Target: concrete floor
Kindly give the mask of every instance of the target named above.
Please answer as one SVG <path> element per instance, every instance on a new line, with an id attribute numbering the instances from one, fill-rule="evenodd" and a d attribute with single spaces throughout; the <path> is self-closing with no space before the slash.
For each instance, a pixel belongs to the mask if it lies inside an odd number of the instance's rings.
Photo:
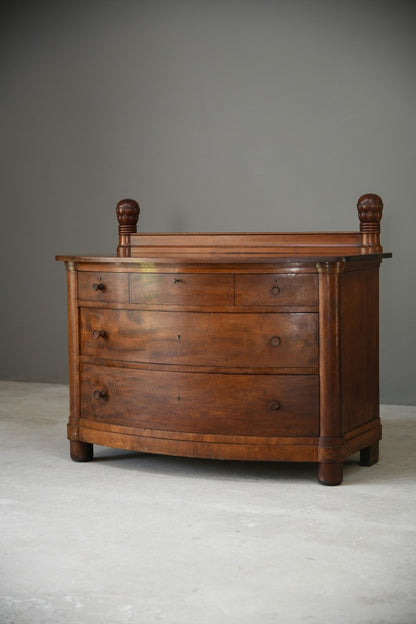
<path id="1" fill-rule="evenodd" d="M 382 407 L 384 430 L 380 464 L 369 468 L 358 466 L 358 455 L 346 462 L 343 486 L 330 488 L 317 484 L 315 465 L 236 463 L 139 455 L 95 446 L 96 460 L 86 465 L 70 461 L 66 436 L 68 387 L 59 385 L 0 382 L 1 451 L 0 464 L 0 624 L 119 624 L 123 623 L 214 624 L 323 624 L 416 624 L 416 407 Z"/>

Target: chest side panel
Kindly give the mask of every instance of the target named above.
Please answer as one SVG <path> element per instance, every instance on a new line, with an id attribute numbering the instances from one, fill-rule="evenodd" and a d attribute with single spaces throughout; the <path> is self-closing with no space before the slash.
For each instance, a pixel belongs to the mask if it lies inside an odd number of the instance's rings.
<path id="1" fill-rule="evenodd" d="M 379 307 L 378 266 L 362 270 L 357 270 L 345 273 L 343 277 L 341 299 L 341 338 L 342 378 L 341 384 L 343 429 L 346 432 L 367 422 L 379 417 Z"/>

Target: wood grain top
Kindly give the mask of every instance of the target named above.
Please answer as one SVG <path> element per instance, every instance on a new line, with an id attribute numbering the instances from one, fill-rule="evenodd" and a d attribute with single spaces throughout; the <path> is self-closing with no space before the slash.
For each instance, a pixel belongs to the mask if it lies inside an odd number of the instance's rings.
<path id="1" fill-rule="evenodd" d="M 238 252 L 234 250 L 220 248 L 215 251 L 172 249 L 161 249 L 152 247 L 141 249 L 141 253 L 130 257 L 69 255 L 57 255 L 55 260 L 69 263 L 122 264 L 126 266 L 137 266 L 141 265 L 150 266 L 178 264 L 176 265 L 187 265 L 220 264 L 224 265 L 261 264 L 267 265 L 276 264 L 333 262 L 346 261 L 344 262 L 379 260 L 392 257 L 392 253 L 365 253 L 359 248 L 355 249 L 341 247 L 336 249 L 318 247 L 313 250 L 288 248 L 275 250 L 246 250 Z"/>

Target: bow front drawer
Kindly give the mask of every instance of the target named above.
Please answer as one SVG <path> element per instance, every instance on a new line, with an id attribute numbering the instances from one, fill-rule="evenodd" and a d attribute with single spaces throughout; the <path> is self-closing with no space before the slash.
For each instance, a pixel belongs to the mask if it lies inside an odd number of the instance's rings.
<path id="1" fill-rule="evenodd" d="M 317 276 L 313 274 L 242 274 L 236 275 L 235 288 L 235 304 L 243 306 L 246 305 L 273 305 L 300 306 L 304 305 L 313 306 L 318 306 L 318 283 Z"/>
<path id="2" fill-rule="evenodd" d="M 80 310 L 81 354 L 90 357 L 138 362 L 206 366 L 241 367 L 318 367 L 318 323 L 317 314 L 302 313 L 292 314 L 284 313 L 242 314 L 224 313 L 121 310 L 85 307 Z"/>
<path id="3" fill-rule="evenodd" d="M 131 303 L 144 304 L 191 305 L 232 305 L 234 301 L 234 278 L 232 274 L 196 274 L 192 273 L 176 274 L 142 274 L 131 274 L 130 297 Z"/>
<path id="4" fill-rule="evenodd" d="M 82 301 L 87 301 L 127 303 L 129 299 L 128 284 L 128 273 L 92 272 L 84 272 L 80 271 L 78 274 L 78 298 Z"/>
<path id="5" fill-rule="evenodd" d="M 157 371 L 133 370 L 104 366 L 81 365 L 81 418 L 154 430 L 176 431 L 224 435 L 253 435 L 266 436 L 317 435 L 319 430 L 319 381 L 316 375 L 253 375 L 233 374 L 179 373 Z"/>

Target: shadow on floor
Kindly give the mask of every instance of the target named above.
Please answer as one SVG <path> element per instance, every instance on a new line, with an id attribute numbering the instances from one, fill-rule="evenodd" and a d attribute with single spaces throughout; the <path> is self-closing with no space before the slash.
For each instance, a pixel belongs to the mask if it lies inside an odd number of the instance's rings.
<path id="1" fill-rule="evenodd" d="M 138 471 L 142 473 L 155 473 L 168 476 L 173 474 L 177 477 L 231 480 L 278 480 L 317 481 L 317 467 L 315 463 L 291 462 L 265 462 L 199 459 L 137 453 L 96 446 L 94 450 L 94 462 L 108 463 L 115 468 Z M 353 476 L 355 472 L 369 470 L 359 465 L 359 453 L 346 460 L 344 467 L 344 478 Z"/>

